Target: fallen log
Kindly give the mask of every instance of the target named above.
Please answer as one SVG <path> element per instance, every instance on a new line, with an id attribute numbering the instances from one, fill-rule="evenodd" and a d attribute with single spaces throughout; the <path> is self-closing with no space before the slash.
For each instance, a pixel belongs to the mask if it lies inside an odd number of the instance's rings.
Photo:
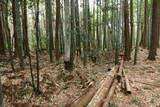
<path id="1" fill-rule="evenodd" d="M 98 89 L 94 87 L 92 88 L 90 88 L 88 92 L 85 94 L 77 101 L 70 106 L 68 107 L 86 107 L 94 95 Z"/>
<path id="2" fill-rule="evenodd" d="M 108 104 L 110 100 L 114 93 L 116 86 L 118 83 L 119 82 L 120 82 L 122 75 L 123 68 L 124 62 L 124 60 L 122 60 L 119 68 L 116 72 L 115 77 L 114 75 L 113 81 L 109 89 L 108 90 L 108 91 L 105 98 L 98 102 L 95 107 L 99 107 L 103 106 L 104 107 L 108 107 Z"/>
<path id="3" fill-rule="evenodd" d="M 116 87 L 118 83 L 118 81 L 119 80 L 115 79 L 113 85 L 112 83 L 112 87 L 111 87 L 109 92 L 107 98 L 103 100 L 103 104 L 104 103 L 102 107 L 108 107 L 109 106 L 109 102 L 113 95 L 115 91 Z"/>
<path id="4" fill-rule="evenodd" d="M 112 69 L 110 73 L 109 72 L 109 76 L 108 74 L 103 83 L 95 94 L 91 101 L 89 103 L 87 107 L 94 107 L 99 104 L 99 102 L 105 98 L 108 93 L 110 88 L 113 82 L 114 78 L 114 77 L 119 68 L 117 65 L 114 69 Z"/>
<path id="5" fill-rule="evenodd" d="M 125 88 L 126 94 L 131 94 L 132 92 L 131 93 L 131 88 L 129 82 L 128 77 L 123 69 L 123 73 L 125 82 Z"/>
<path id="6" fill-rule="evenodd" d="M 124 60 L 121 60 L 120 66 L 118 71 L 116 72 L 121 75 L 123 70 L 124 62 Z"/>
<path id="7" fill-rule="evenodd" d="M 123 75 L 122 74 L 121 81 L 121 89 L 125 90 L 125 80 Z"/>

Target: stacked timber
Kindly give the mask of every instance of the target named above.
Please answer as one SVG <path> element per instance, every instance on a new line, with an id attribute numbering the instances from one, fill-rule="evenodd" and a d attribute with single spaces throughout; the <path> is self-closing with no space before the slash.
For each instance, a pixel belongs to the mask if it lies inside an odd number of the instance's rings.
<path id="1" fill-rule="evenodd" d="M 126 93 L 131 94 L 131 88 L 130 88 L 128 79 L 126 74 L 124 70 L 123 71 L 124 61 L 122 60 L 119 66 L 115 66 L 109 73 L 105 78 L 106 79 L 103 79 L 99 85 L 99 86 L 94 87 L 90 89 L 89 89 L 88 93 L 85 94 L 71 105 L 70 107 L 108 107 L 109 105 L 110 100 L 112 97 L 115 91 L 116 87 L 120 82 L 122 87 L 123 86 Z"/>

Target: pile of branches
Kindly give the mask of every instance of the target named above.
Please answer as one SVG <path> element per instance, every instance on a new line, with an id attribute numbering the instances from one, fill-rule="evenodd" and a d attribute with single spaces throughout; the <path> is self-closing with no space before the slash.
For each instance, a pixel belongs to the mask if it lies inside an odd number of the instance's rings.
<path id="1" fill-rule="evenodd" d="M 120 83 L 122 88 L 127 94 L 131 94 L 131 90 L 127 76 L 123 68 L 124 64 L 124 63 L 123 59 L 120 64 L 120 65 L 115 66 L 99 84 L 98 86 L 93 87 L 88 90 L 88 92 L 83 95 L 77 100 L 73 102 L 73 103 L 68 106 L 69 107 L 108 107 L 109 105 L 109 103 L 113 95 L 117 85 Z"/>

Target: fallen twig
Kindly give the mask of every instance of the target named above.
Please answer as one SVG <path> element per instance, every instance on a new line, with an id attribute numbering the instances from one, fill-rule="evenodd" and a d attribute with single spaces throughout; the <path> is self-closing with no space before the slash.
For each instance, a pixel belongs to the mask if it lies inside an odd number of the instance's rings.
<path id="1" fill-rule="evenodd" d="M 130 80 L 130 81 L 139 83 L 149 85 L 156 87 L 160 87 L 160 84 L 151 83 L 147 82 L 143 82 L 135 80 L 135 81 Z"/>

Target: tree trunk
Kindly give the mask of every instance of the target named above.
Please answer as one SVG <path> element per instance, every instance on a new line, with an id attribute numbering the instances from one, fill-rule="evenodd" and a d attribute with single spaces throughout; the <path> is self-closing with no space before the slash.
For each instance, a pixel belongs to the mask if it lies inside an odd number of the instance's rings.
<path id="1" fill-rule="evenodd" d="M 15 23 L 14 28 L 15 26 L 14 30 L 15 28 L 15 36 L 17 37 L 17 41 L 18 45 L 17 43 L 18 54 L 20 67 L 22 69 L 24 69 L 23 60 L 23 38 L 22 31 L 21 26 L 22 28 L 21 24 L 20 15 L 20 4 L 19 0 L 13 0 L 14 2 L 13 1 L 14 4 L 13 5 L 15 6 L 15 10 L 14 14 L 15 12 L 15 17 L 13 17 L 13 21 L 15 21 L 14 25 Z"/>
<path id="2" fill-rule="evenodd" d="M 0 54 L 4 55 L 5 53 L 5 49 L 4 38 L 3 25 L 3 16 L 2 12 L 0 14 Z M 1 11 L 2 11 L 2 6 L 1 7 Z"/>
<path id="3" fill-rule="evenodd" d="M 80 55 L 81 51 L 81 40 L 80 29 L 80 25 L 79 12 L 79 4 L 78 0 L 76 0 L 75 7 L 75 17 L 76 31 L 76 43 L 77 51 Z"/>
<path id="4" fill-rule="evenodd" d="M 130 3 L 130 24 L 131 28 L 130 26 L 131 32 L 130 30 L 131 38 L 130 45 L 130 49 L 132 49 L 133 35 L 134 32 L 133 31 L 134 27 L 133 29 L 134 25 L 133 20 L 134 22 L 133 18 L 134 20 L 133 13 L 133 0 L 131 0 Z"/>
<path id="5" fill-rule="evenodd" d="M 56 28 L 55 32 L 56 30 L 55 39 L 55 47 L 56 53 L 55 51 L 56 56 L 55 54 L 56 57 L 56 60 L 59 60 L 60 56 L 59 42 L 59 31 L 60 17 L 60 0 L 56 0 Z"/>
<path id="6" fill-rule="evenodd" d="M 28 56 L 29 54 L 29 49 L 28 51 L 29 46 L 28 41 L 28 27 L 27 22 L 28 24 L 27 13 L 27 1 L 26 0 L 22 0 L 21 2 L 22 6 L 22 25 L 23 29 L 24 43 L 23 41 L 24 49 L 24 54 Z"/>
<path id="7" fill-rule="evenodd" d="M 64 54 L 65 52 L 64 58 L 65 68 L 66 70 L 70 70 L 71 68 L 70 64 L 70 60 L 71 46 L 71 37 L 70 30 L 71 32 L 70 24 L 71 26 L 70 19 L 70 14 L 69 9 L 70 11 L 69 6 L 70 8 L 69 1 L 70 0 L 64 0 L 64 28 L 63 26 L 64 30 L 64 45 L 65 43 L 64 48 Z"/>
<path id="8" fill-rule="evenodd" d="M 37 0 L 36 3 L 36 18 L 35 22 L 36 32 L 36 58 L 37 64 L 36 62 L 37 66 L 36 64 L 37 74 L 37 81 L 36 94 L 39 94 L 40 90 L 39 89 L 40 85 L 39 81 L 40 83 L 39 78 L 39 0 Z"/>
<path id="9" fill-rule="evenodd" d="M 75 33 L 75 5 L 73 4 L 75 4 L 74 0 L 71 0 L 71 48 L 70 61 L 70 68 L 72 71 L 74 63 L 75 49 L 75 35 L 74 37 Z"/>
<path id="10" fill-rule="evenodd" d="M 140 36 L 142 33 L 141 33 L 142 30 L 141 30 L 141 24 L 142 22 L 141 22 L 141 16 L 143 15 L 141 13 L 142 13 L 142 0 L 140 0 L 140 9 L 137 11 L 137 20 L 138 22 L 137 22 L 137 37 L 136 37 L 136 47 L 135 47 L 134 64 L 136 64 L 137 61 L 138 48 L 139 48 L 139 38 L 140 38 Z M 137 5 L 137 10 L 139 6 Z M 137 1 L 138 2 L 138 0 Z M 138 3 L 137 3 L 138 4 Z"/>
<path id="11" fill-rule="evenodd" d="M 83 36 L 83 50 L 84 54 L 83 63 L 85 67 L 87 63 L 88 53 L 88 47 L 89 49 L 88 45 L 89 47 L 88 43 L 89 39 L 88 28 L 89 24 L 88 21 L 89 23 L 88 19 L 88 15 L 89 1 L 88 0 L 84 0 L 83 3 L 84 3 L 83 6 L 83 18 L 84 32 L 85 32 Z"/>
<path id="12" fill-rule="evenodd" d="M 148 32 L 147 34 L 148 30 L 148 0 L 145 0 L 144 9 L 144 27 L 142 36 L 140 45 L 144 48 L 148 47 L 147 46 L 147 40 L 148 34 L 147 36 Z"/>
<path id="13" fill-rule="evenodd" d="M 99 15 L 98 15 L 99 13 L 98 9 L 99 10 L 98 6 L 100 4 L 98 2 L 100 1 L 97 0 L 97 14 L 96 12 L 97 16 L 96 27 L 96 32 L 97 44 L 97 49 L 101 48 L 100 47 L 100 38 L 99 35 L 100 37 L 99 32 Z"/>
<path id="14" fill-rule="evenodd" d="M 13 29 L 14 33 L 13 31 L 14 43 L 15 55 L 18 55 L 18 45 L 17 40 L 18 42 L 17 38 L 16 29 L 16 7 L 15 0 L 12 0 L 12 8 L 13 22 Z"/>
<path id="15" fill-rule="evenodd" d="M 157 49 L 157 45 L 159 41 L 158 38 L 159 34 L 160 20 L 159 21 L 160 17 L 160 12 L 159 14 L 160 10 L 160 1 L 158 0 L 153 0 L 152 15 L 152 32 L 150 42 L 150 46 L 148 59 L 151 60 L 155 60 L 156 58 L 155 59 Z"/>
<path id="16" fill-rule="evenodd" d="M 53 62 L 53 31 L 52 18 L 52 14 L 51 16 L 52 12 L 52 9 L 51 0 L 45 0 L 46 15 L 46 34 L 48 38 L 49 36 L 49 50 L 50 58 L 50 62 Z M 47 46 L 48 48 L 48 45 Z"/>
<path id="17" fill-rule="evenodd" d="M 125 60 L 130 60 L 130 39 L 129 26 L 129 17 L 128 4 L 128 0 L 124 0 L 124 25 L 125 27 L 124 31 L 125 41 Z"/>

